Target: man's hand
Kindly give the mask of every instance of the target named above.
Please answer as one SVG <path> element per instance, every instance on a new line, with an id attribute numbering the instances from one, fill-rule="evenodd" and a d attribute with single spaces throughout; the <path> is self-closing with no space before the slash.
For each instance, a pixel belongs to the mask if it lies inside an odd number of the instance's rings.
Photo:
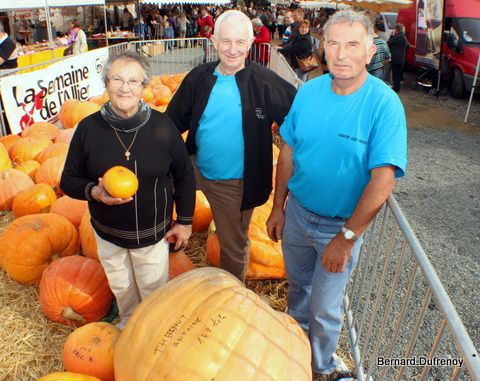
<path id="1" fill-rule="evenodd" d="M 127 203 L 133 200 L 133 197 L 125 198 L 117 198 L 113 197 L 108 193 L 103 184 L 103 179 L 99 177 L 98 181 L 98 185 L 93 187 L 91 193 L 91 197 L 97 201 L 109 205 L 118 205 L 122 204 Z"/>
<path id="2" fill-rule="evenodd" d="M 267 220 L 266 224 L 268 236 L 275 242 L 277 242 L 282 239 L 282 235 L 285 218 L 283 210 L 273 208 L 271 213 Z"/>
<path id="3" fill-rule="evenodd" d="M 343 272 L 350 257 L 352 249 L 354 242 L 350 242 L 345 240 L 342 236 L 338 234 L 334 237 L 326 247 L 323 255 L 322 262 L 323 265 L 327 271 L 336 273 Z"/>
<path id="4" fill-rule="evenodd" d="M 192 232 L 192 225 L 185 225 L 174 223 L 170 230 L 166 232 L 165 236 L 164 236 L 167 241 L 171 243 L 175 242 L 175 246 L 174 249 L 177 250 L 188 245 L 188 241 L 190 236 Z"/>

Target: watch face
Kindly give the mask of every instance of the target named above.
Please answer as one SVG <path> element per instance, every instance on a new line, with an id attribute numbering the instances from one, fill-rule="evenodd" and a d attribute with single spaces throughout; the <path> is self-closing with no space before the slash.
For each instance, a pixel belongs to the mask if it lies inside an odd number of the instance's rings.
<path id="1" fill-rule="evenodd" d="M 344 237 L 348 240 L 350 240 L 354 238 L 355 236 L 354 232 L 351 232 L 353 231 L 347 229 L 344 233 Z"/>

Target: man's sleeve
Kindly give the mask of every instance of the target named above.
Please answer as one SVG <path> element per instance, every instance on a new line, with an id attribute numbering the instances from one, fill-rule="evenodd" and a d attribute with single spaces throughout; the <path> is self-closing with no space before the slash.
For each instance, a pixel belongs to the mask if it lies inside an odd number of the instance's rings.
<path id="1" fill-rule="evenodd" d="M 368 170 L 375 168 L 390 165 L 395 167 L 395 177 L 398 178 L 405 175 L 407 164 L 407 133 L 405 112 L 402 104 L 397 95 L 393 95 L 383 102 L 380 108 L 373 127 L 369 141 L 368 160 Z"/>

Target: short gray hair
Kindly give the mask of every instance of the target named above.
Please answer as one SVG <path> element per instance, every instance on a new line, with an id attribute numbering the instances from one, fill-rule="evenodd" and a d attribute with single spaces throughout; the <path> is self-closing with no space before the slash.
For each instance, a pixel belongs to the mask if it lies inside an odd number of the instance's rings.
<path id="1" fill-rule="evenodd" d="M 220 35 L 221 28 L 223 23 L 227 20 L 234 19 L 238 21 L 238 23 L 244 23 L 247 28 L 248 37 L 250 40 L 253 36 L 253 30 L 252 23 L 248 17 L 242 12 L 237 10 L 228 10 L 220 15 L 216 21 L 214 31 L 214 36 L 218 38 Z"/>
<path id="2" fill-rule="evenodd" d="M 344 23 L 351 25 L 355 23 L 360 23 L 365 29 L 367 33 L 367 42 L 373 43 L 374 36 L 374 32 L 373 25 L 371 21 L 366 15 L 362 13 L 349 10 L 342 10 L 329 17 L 329 18 L 323 27 L 325 38 L 327 38 L 328 32 L 331 26 L 335 24 L 339 24 Z"/>
<path id="3" fill-rule="evenodd" d="M 142 67 L 143 71 L 143 80 L 142 82 L 144 86 L 150 82 L 150 66 L 147 60 L 142 56 L 136 52 L 132 51 L 125 51 L 113 55 L 109 57 L 103 69 L 102 76 L 105 86 L 107 86 L 108 77 L 107 79 L 109 70 L 110 70 L 113 63 L 119 60 L 132 61 L 138 63 Z"/>

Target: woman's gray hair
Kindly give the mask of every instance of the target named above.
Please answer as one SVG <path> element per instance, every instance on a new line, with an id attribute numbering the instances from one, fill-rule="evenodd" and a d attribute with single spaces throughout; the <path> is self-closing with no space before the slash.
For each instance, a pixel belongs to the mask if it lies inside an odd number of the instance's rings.
<path id="1" fill-rule="evenodd" d="M 143 71 L 143 79 L 142 84 L 147 85 L 150 81 L 150 66 L 147 60 L 142 56 L 136 52 L 132 51 L 124 51 L 110 56 L 105 65 L 102 72 L 102 78 L 105 85 L 107 87 L 109 69 L 110 70 L 113 63 L 119 60 L 132 61 L 138 63 L 142 67 Z"/>
<path id="2" fill-rule="evenodd" d="M 367 33 L 367 43 L 373 44 L 374 32 L 373 25 L 369 17 L 368 17 L 363 13 L 357 12 L 350 10 L 343 10 L 336 13 L 329 17 L 329 18 L 323 27 L 325 38 L 327 38 L 328 33 L 331 26 L 335 24 L 345 23 L 351 25 L 355 23 L 360 23 L 365 29 Z"/>
<path id="3" fill-rule="evenodd" d="M 228 10 L 219 16 L 215 23 L 214 34 L 215 37 L 219 38 L 221 28 L 224 21 L 228 20 L 233 19 L 238 21 L 238 23 L 244 23 L 247 28 L 248 37 L 250 40 L 253 36 L 253 29 L 251 20 L 242 12 L 237 10 Z"/>

